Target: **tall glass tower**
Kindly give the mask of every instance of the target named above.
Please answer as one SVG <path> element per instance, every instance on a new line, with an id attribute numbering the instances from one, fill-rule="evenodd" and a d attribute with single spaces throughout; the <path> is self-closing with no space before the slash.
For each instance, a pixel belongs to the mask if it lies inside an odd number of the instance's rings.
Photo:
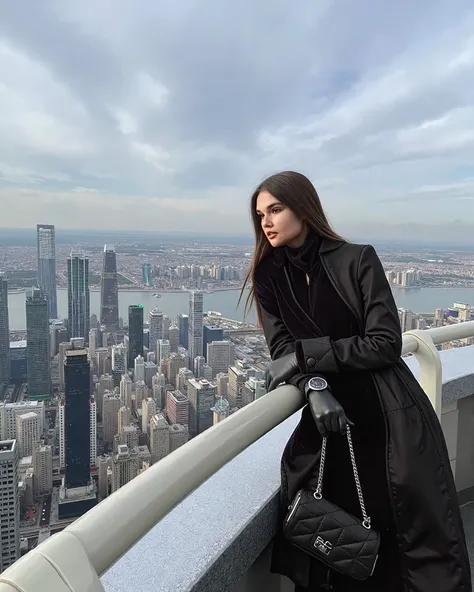
<path id="1" fill-rule="evenodd" d="M 49 397 L 51 388 L 50 377 L 50 341 L 49 326 L 48 301 L 39 288 L 34 287 L 27 293 L 26 300 L 27 353 L 27 377 L 28 395 L 30 399 L 43 399 Z"/>
<path id="2" fill-rule="evenodd" d="M 90 392 L 91 386 L 90 367 L 87 350 L 83 349 L 66 351 L 64 372 L 65 378 L 65 433 L 66 455 L 66 469 L 65 482 L 66 488 L 85 487 L 90 481 Z"/>
<path id="3" fill-rule="evenodd" d="M 38 284 L 48 301 L 48 317 L 55 320 L 58 317 L 57 304 L 56 271 L 55 225 L 37 225 L 37 230 Z"/>
<path id="4" fill-rule="evenodd" d="M 189 312 L 188 341 L 189 361 L 191 369 L 193 367 L 195 357 L 203 355 L 203 293 L 200 291 L 191 291 L 189 295 Z"/>
<path id="5" fill-rule="evenodd" d="M 100 322 L 110 331 L 117 331 L 119 323 L 118 296 L 117 269 L 115 247 L 112 245 L 104 245 L 104 251 L 103 264 L 101 280 L 101 305 Z"/>
<path id="6" fill-rule="evenodd" d="M 128 368 L 133 368 L 135 359 L 139 355 L 143 357 L 143 350 L 144 340 L 143 335 L 144 313 L 143 305 L 129 305 L 129 340 L 128 363 Z"/>
<path id="7" fill-rule="evenodd" d="M 8 284 L 6 279 L 1 272 L 0 275 L 0 388 L 2 384 L 8 385 L 10 381 L 10 348 L 9 325 L 8 302 Z"/>
<path id="8" fill-rule="evenodd" d="M 68 287 L 68 312 L 69 334 L 70 338 L 82 337 L 87 344 L 89 336 L 90 314 L 89 270 L 89 261 L 84 252 L 72 252 L 67 261 Z"/>
<path id="9" fill-rule="evenodd" d="M 188 315 L 183 313 L 179 313 L 177 319 L 178 319 L 179 335 L 179 344 L 186 349 L 188 349 L 188 343 L 189 323 L 189 319 Z"/>

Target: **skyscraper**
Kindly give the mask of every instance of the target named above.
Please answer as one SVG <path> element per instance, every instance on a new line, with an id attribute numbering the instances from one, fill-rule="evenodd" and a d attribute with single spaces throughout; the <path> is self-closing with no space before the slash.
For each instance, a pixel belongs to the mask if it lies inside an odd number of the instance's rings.
<path id="1" fill-rule="evenodd" d="M 203 293 L 200 291 L 191 291 L 189 295 L 189 327 L 188 342 L 189 360 L 190 368 L 192 368 L 194 362 L 194 358 L 203 354 Z"/>
<path id="2" fill-rule="evenodd" d="M 26 301 L 27 352 L 27 375 L 28 395 L 30 399 L 36 399 L 49 398 L 51 389 L 50 376 L 50 345 L 49 324 L 48 301 L 39 288 L 35 287 L 27 292 Z"/>
<path id="3" fill-rule="evenodd" d="M 90 390 L 91 386 L 90 369 L 87 350 L 83 349 L 66 351 L 65 368 L 65 421 L 66 477 L 65 482 L 66 488 L 86 487 L 90 481 Z"/>
<path id="4" fill-rule="evenodd" d="M 37 246 L 38 284 L 48 301 L 48 319 L 55 319 L 58 317 L 57 306 L 56 271 L 55 225 L 43 225 L 39 224 L 37 227 Z"/>
<path id="5" fill-rule="evenodd" d="M 178 317 L 179 339 L 179 344 L 186 349 L 188 349 L 188 344 L 189 322 L 189 318 L 187 314 L 179 313 L 177 319 Z"/>
<path id="6" fill-rule="evenodd" d="M 1 532 L 0 555 L 0 572 L 13 564 L 20 556 L 20 499 L 18 487 L 19 446 L 17 440 L 5 440 L 0 442 L 0 514 Z"/>
<path id="7" fill-rule="evenodd" d="M 70 338 L 81 337 L 87 342 L 89 335 L 90 313 L 89 270 L 89 261 L 84 252 L 75 252 L 73 251 L 67 261 L 68 285 L 68 312 L 69 334 Z"/>
<path id="8" fill-rule="evenodd" d="M 212 409 L 215 403 L 216 389 L 216 383 L 205 380 L 191 379 L 188 382 L 189 419 L 189 432 L 192 437 L 200 434 L 213 425 L 213 413 Z"/>
<path id="9" fill-rule="evenodd" d="M 128 368 L 134 368 L 134 361 L 137 356 L 143 356 L 143 332 L 144 314 L 143 305 L 129 305 L 129 340 L 128 363 Z"/>
<path id="10" fill-rule="evenodd" d="M 2 384 L 7 385 L 10 381 L 10 349 L 9 326 L 8 303 L 8 284 L 6 279 L 1 272 L 0 275 L 0 391 Z"/>
<path id="11" fill-rule="evenodd" d="M 105 244 L 104 249 L 103 264 L 101 280 L 101 307 L 100 320 L 101 324 L 105 326 L 107 331 L 117 331 L 119 322 L 117 270 L 115 246 Z"/>
<path id="12" fill-rule="evenodd" d="M 215 341 L 223 341 L 223 329 L 220 327 L 212 325 L 204 325 L 203 328 L 203 352 L 202 354 L 206 361 L 209 362 L 207 355 L 207 346 L 211 343 Z"/>
<path id="13" fill-rule="evenodd" d="M 150 351 L 156 352 L 157 348 L 157 341 L 164 338 L 164 332 L 163 313 L 158 308 L 154 308 L 153 310 L 149 312 L 149 347 Z"/>

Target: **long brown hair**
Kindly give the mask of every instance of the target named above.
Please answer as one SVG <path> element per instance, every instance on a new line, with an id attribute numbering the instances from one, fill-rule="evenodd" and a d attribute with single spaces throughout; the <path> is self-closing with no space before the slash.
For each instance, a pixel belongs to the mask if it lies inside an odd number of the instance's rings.
<path id="1" fill-rule="evenodd" d="M 317 191 L 309 179 L 301 173 L 290 171 L 286 171 L 272 175 L 259 184 L 251 196 L 250 207 L 255 236 L 255 246 L 251 264 L 243 283 L 238 303 L 239 306 L 245 289 L 251 280 L 252 284 L 245 303 L 244 317 L 246 317 L 249 310 L 255 302 L 258 320 L 261 326 L 262 318 L 260 307 L 254 291 L 254 276 L 257 265 L 264 259 L 271 254 L 274 249 L 269 242 L 262 228 L 260 216 L 256 212 L 257 197 L 261 191 L 266 190 L 280 202 L 290 208 L 299 219 L 305 221 L 309 228 L 317 233 L 320 237 L 338 241 L 346 241 L 332 229 L 321 204 Z"/>

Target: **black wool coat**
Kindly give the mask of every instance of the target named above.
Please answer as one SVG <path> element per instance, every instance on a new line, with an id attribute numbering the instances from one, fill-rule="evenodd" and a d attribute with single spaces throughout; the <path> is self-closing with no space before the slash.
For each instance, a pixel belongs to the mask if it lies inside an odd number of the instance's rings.
<path id="1" fill-rule="evenodd" d="M 352 335 L 325 336 L 297 296 L 284 249 L 277 249 L 256 267 L 254 289 L 262 311 L 263 327 L 272 360 L 296 351 L 300 372 L 289 381 L 301 389 L 309 376 L 324 376 L 348 415 L 356 425 L 352 432 L 362 485 L 372 499 L 373 526 L 383 532 L 394 532 L 401 578 L 406 592 L 471 592 L 471 576 L 465 537 L 446 445 L 440 423 L 430 401 L 401 357 L 402 340 L 397 309 L 381 263 L 373 246 L 323 239 L 319 248 L 321 266 L 334 292 L 353 315 Z M 311 483 L 317 473 L 321 440 L 306 406 L 299 424 L 289 441 L 282 458 L 282 516 L 299 488 Z M 272 570 L 287 575 L 300 585 L 309 586 L 309 560 L 285 545 L 274 553 Z M 323 488 L 323 494 L 355 515 L 360 515 L 356 501 L 344 499 L 343 491 L 351 489 L 347 483 L 338 483 L 340 472 L 334 462 L 332 496 Z M 334 435 L 333 455 L 339 458 L 342 454 L 340 436 Z M 318 287 L 309 280 L 309 294 Z M 379 472 L 370 484 L 370 470 Z M 332 315 L 331 303 L 328 302 L 326 314 Z M 328 444 L 328 460 L 331 453 L 331 435 Z"/>

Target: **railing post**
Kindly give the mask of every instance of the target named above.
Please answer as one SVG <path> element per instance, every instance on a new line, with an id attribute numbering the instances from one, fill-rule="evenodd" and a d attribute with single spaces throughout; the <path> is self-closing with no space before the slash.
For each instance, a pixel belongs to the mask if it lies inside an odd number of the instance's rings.
<path id="1" fill-rule="evenodd" d="M 423 389 L 429 398 L 437 414 L 439 419 L 441 419 L 442 405 L 442 366 L 439 353 L 435 346 L 432 338 L 427 331 L 419 330 L 409 330 L 402 335 L 407 336 L 411 336 L 415 338 L 418 344 L 417 350 L 413 354 L 419 363 L 420 371 L 420 383 Z"/>

